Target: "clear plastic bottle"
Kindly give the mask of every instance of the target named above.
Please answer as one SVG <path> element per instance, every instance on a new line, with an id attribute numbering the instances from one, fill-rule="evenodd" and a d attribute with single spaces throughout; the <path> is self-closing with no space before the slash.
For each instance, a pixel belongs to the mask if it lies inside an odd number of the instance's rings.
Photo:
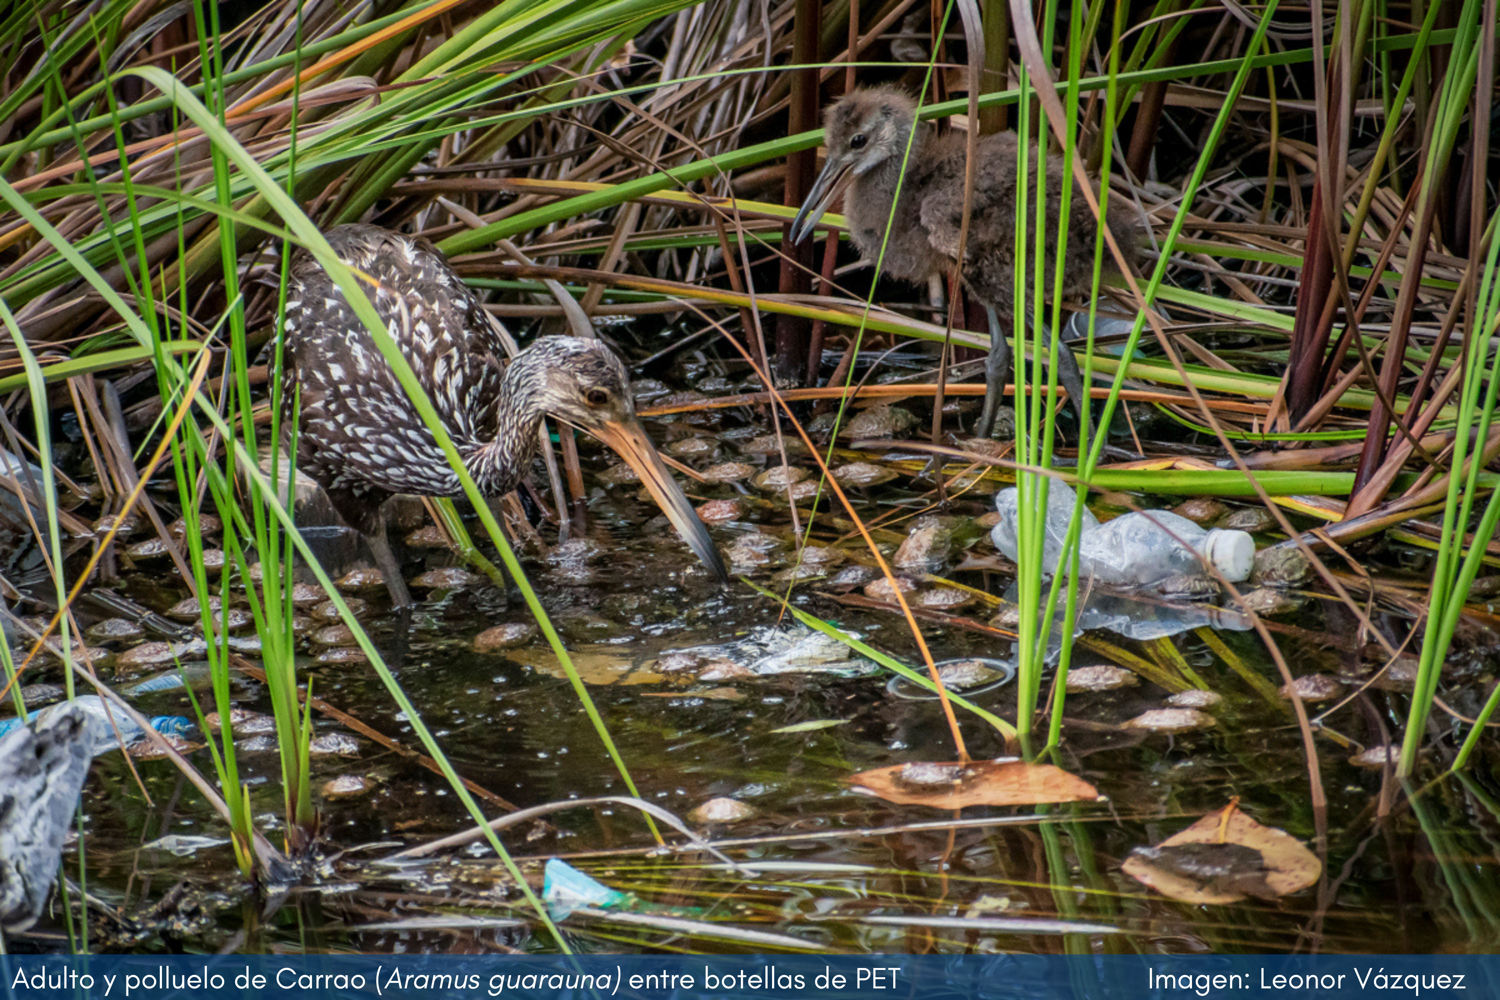
<path id="1" fill-rule="evenodd" d="M 1165 583 L 1192 577 L 1211 577 L 1204 564 L 1212 565 L 1228 582 L 1240 582 L 1250 577 L 1256 548 L 1250 535 L 1242 531 L 1202 528 L 1190 520 L 1167 511 L 1134 511 L 1102 524 L 1084 507 L 1080 536 L 1079 579 L 1118 589 L 1158 588 Z M 1049 485 L 1043 559 L 1044 571 L 1050 576 L 1058 568 L 1075 503 L 1075 492 L 1065 484 L 1054 481 Z M 1017 558 L 1017 526 L 1018 490 L 1011 488 L 1001 491 L 996 501 L 1001 520 L 991 532 L 996 548 L 1013 560 Z"/>

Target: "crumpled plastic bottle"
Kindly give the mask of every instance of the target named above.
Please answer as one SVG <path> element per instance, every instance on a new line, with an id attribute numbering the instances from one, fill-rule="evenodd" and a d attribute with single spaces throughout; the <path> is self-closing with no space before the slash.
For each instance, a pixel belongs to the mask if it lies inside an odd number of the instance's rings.
<path id="1" fill-rule="evenodd" d="M 1122 590 L 1157 589 L 1192 578 L 1213 579 L 1205 565 L 1212 566 L 1232 584 L 1248 579 L 1254 564 L 1255 546 L 1250 534 L 1238 530 L 1204 529 L 1188 519 L 1164 510 L 1131 512 L 1101 524 L 1085 506 L 1080 533 L 1079 580 Z M 1068 485 L 1055 481 L 1049 484 L 1043 551 L 1043 571 L 1049 576 L 1055 573 L 1064 553 L 1063 545 L 1075 507 L 1075 493 Z M 1018 490 L 1010 487 L 997 495 L 996 504 L 1001 519 L 991 533 L 997 549 L 1013 560 L 1017 559 Z"/>
<path id="2" fill-rule="evenodd" d="M 129 746 L 145 738 L 145 730 L 116 706 L 107 710 L 102 699 L 96 695 L 80 695 L 71 700 L 31 712 L 25 720 L 38 727 L 58 712 L 81 712 L 89 718 L 88 739 L 91 755 L 96 756 L 122 746 Z M 184 736 L 195 728 L 190 720 L 181 716 L 155 716 L 148 720 L 152 728 L 165 735 Z M 0 719 L 0 737 L 4 737 L 24 724 L 19 718 Z"/>
<path id="3" fill-rule="evenodd" d="M 1173 636 L 1202 627 L 1223 631 L 1243 632 L 1253 628 L 1250 619 L 1240 612 L 1200 601 L 1182 600 L 1143 591 L 1127 593 L 1094 587 L 1082 594 L 1075 612 L 1074 638 L 1090 631 L 1107 631 L 1129 639 L 1144 641 Z M 1064 602 L 1059 600 L 1047 635 L 1044 662 L 1055 666 L 1061 654 L 1066 610 Z M 1020 598 L 1019 588 L 1012 582 L 1003 595 L 1004 602 L 1011 607 L 1018 605 Z"/>

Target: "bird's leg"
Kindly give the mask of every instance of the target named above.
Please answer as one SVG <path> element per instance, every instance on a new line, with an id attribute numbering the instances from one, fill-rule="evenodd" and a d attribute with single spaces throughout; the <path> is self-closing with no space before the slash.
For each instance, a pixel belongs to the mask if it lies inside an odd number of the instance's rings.
<path id="1" fill-rule="evenodd" d="M 373 490 L 357 490 L 349 488 L 329 488 L 325 483 L 324 490 L 329 501 L 348 527 L 364 539 L 385 581 L 394 606 L 398 608 L 412 603 L 400 567 L 389 542 L 387 527 L 387 507 L 391 494 Z"/>
<path id="2" fill-rule="evenodd" d="M 1005 385 L 1011 374 L 1012 360 L 1011 345 L 1002 328 L 998 314 L 993 305 L 986 304 L 991 341 L 985 369 L 987 387 L 982 412 L 975 429 L 976 436 L 982 439 L 988 439 L 992 432 Z"/>
<path id="3" fill-rule="evenodd" d="M 1089 412 L 1090 398 L 1086 393 L 1082 375 L 1075 356 L 1058 333 L 1057 338 L 1058 359 L 1057 370 L 1057 380 L 1063 386 L 1077 413 L 1081 424 L 1085 422 Z"/>
<path id="4" fill-rule="evenodd" d="M 375 528 L 365 536 L 373 558 L 384 579 L 391 597 L 394 608 L 404 608 L 412 603 L 402 572 L 401 567 L 395 556 L 389 540 L 384 507 L 382 507 Z"/>

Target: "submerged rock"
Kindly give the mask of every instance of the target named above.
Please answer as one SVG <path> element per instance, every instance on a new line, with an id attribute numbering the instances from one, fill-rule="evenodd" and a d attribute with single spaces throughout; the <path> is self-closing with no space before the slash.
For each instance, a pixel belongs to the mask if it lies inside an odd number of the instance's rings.
<path id="1" fill-rule="evenodd" d="M 1306 579 L 1312 566 L 1306 555 L 1296 548 L 1276 545 L 1257 552 L 1251 577 L 1251 582 L 1263 587 L 1284 587 L 1294 585 Z"/>
<path id="2" fill-rule="evenodd" d="M 120 654 L 116 660 L 116 667 L 123 671 L 172 663 L 182 660 L 198 659 L 206 655 L 207 645 L 202 639 L 183 642 L 152 641 L 138 645 Z"/>
<path id="3" fill-rule="evenodd" d="M 861 564 L 854 564 L 841 567 L 828 580 L 826 584 L 827 589 L 845 592 L 862 588 L 881 575 L 879 571 L 874 567 Z"/>
<path id="4" fill-rule="evenodd" d="M 1185 708 L 1154 709 L 1145 712 L 1124 724 L 1124 728 L 1141 729 L 1158 733 L 1175 734 L 1211 728 L 1217 724 L 1217 720 L 1202 711 Z"/>
<path id="5" fill-rule="evenodd" d="M 485 578 L 459 567 L 442 567 L 424 572 L 410 581 L 411 586 L 426 589 L 456 589 L 476 586 L 485 582 Z"/>
<path id="6" fill-rule="evenodd" d="M 959 610 L 976 602 L 979 598 L 974 594 L 957 588 L 940 586 L 921 589 L 915 592 L 910 602 L 914 606 L 936 611 L 951 612 Z"/>
<path id="7" fill-rule="evenodd" d="M 327 755 L 348 756 L 358 756 L 360 751 L 359 743 L 352 737 L 343 733 L 329 733 L 314 738 L 309 742 L 308 753 L 315 756 Z"/>
<path id="8" fill-rule="evenodd" d="M 866 462 L 855 462 L 832 468 L 831 472 L 836 481 L 842 486 L 849 488 L 868 488 L 895 480 L 900 474 L 888 468 Z"/>
<path id="9" fill-rule="evenodd" d="M 1379 689 L 1400 692 L 1409 692 L 1414 689 L 1420 670 L 1420 661 L 1415 657 L 1402 655 L 1395 658 L 1371 682 L 1371 686 Z"/>
<path id="10" fill-rule="evenodd" d="M 1326 674 L 1311 674 L 1296 678 L 1290 685 L 1285 685 L 1278 690 L 1281 697 L 1289 700 L 1294 698 L 1306 703 L 1313 703 L 1331 700 L 1340 696 L 1344 690 L 1344 684 L 1334 676 Z"/>
<path id="11" fill-rule="evenodd" d="M 1305 598 L 1292 596 L 1280 590 L 1267 587 L 1261 587 L 1244 594 L 1240 602 L 1241 609 L 1247 612 L 1253 612 L 1259 615 L 1271 617 L 1289 614 L 1299 610 L 1308 602 Z"/>
<path id="12" fill-rule="evenodd" d="M 19 691 L 23 703 L 29 711 L 61 700 L 66 697 L 66 688 L 62 685 L 39 683 L 22 686 Z"/>
<path id="13" fill-rule="evenodd" d="M 140 526 L 140 517 L 133 512 L 125 515 L 105 515 L 96 520 L 92 526 L 95 536 L 101 538 L 111 530 L 116 529 L 115 539 L 123 539 L 134 533 Z"/>
<path id="14" fill-rule="evenodd" d="M 828 575 L 829 569 L 815 564 L 795 563 L 773 575 L 772 580 L 773 584 L 780 586 L 812 580 L 820 579 Z"/>
<path id="15" fill-rule="evenodd" d="M 738 445 L 740 451 L 746 454 L 755 454 L 773 456 L 779 456 L 783 449 L 788 456 L 804 453 L 808 450 L 799 437 L 792 434 L 785 435 L 779 439 L 773 434 L 754 437 Z"/>
<path id="16" fill-rule="evenodd" d="M 169 749 L 179 754 L 186 754 L 203 748 L 206 744 L 192 741 L 183 736 L 170 733 L 157 733 L 155 739 L 147 738 L 128 747 L 124 751 L 134 760 L 160 760 L 171 756 Z"/>
<path id="17" fill-rule="evenodd" d="M 405 545 L 412 548 L 427 549 L 444 549 L 448 547 L 448 540 L 443 531 L 436 526 L 429 524 L 416 529 L 408 533 L 403 540 Z"/>
<path id="18" fill-rule="evenodd" d="M 803 565 L 818 567 L 824 569 L 830 569 L 840 566 L 847 560 L 847 556 L 842 550 L 832 546 L 805 545 L 795 556 Z"/>
<path id="19" fill-rule="evenodd" d="M 669 395 L 672 390 L 658 379 L 642 378 L 640 379 L 632 379 L 630 387 L 637 406 L 644 406 Z"/>
<path id="20" fill-rule="evenodd" d="M 230 728 L 236 736 L 248 736 L 274 733 L 277 724 L 273 716 L 241 708 L 233 708 L 229 715 Z M 204 716 L 204 722 L 211 731 L 220 731 L 223 727 L 223 720 L 218 712 L 214 712 Z"/>
<path id="21" fill-rule="evenodd" d="M 211 514 L 200 512 L 194 517 L 194 524 L 200 536 L 219 534 L 222 530 L 222 523 L 219 518 Z M 167 533 L 175 539 L 185 539 L 187 535 L 187 525 L 184 519 L 179 518 L 167 526 Z"/>
<path id="22" fill-rule="evenodd" d="M 367 662 L 367 657 L 361 648 L 357 646 L 334 646 L 323 649 L 316 655 L 315 660 L 318 664 L 333 665 Z"/>
<path id="23" fill-rule="evenodd" d="M 598 573 L 591 564 L 604 552 L 599 544 L 587 538 L 573 538 L 558 544 L 547 554 L 546 559 L 551 569 L 550 576 L 554 581 L 570 586 L 589 586 L 598 581 Z"/>
<path id="24" fill-rule="evenodd" d="M 598 481 L 606 487 L 616 487 L 641 484 L 641 479 L 639 473 L 627 463 L 621 462 L 602 471 L 597 477 Z"/>
<path id="25" fill-rule="evenodd" d="M 1220 501 L 1208 498 L 1190 498 L 1171 510 L 1172 512 L 1189 520 L 1203 527 L 1208 527 L 1226 515 L 1228 508 Z"/>
<path id="26" fill-rule="evenodd" d="M 211 631 L 217 634 L 222 626 L 230 632 L 236 632 L 254 625 L 254 616 L 250 610 L 243 608 L 232 607 L 221 611 L 215 611 L 211 618 Z"/>
<path id="27" fill-rule="evenodd" d="M 109 618 L 94 623 L 85 629 L 85 635 L 90 641 L 98 643 L 109 642 L 124 642 L 144 637 L 144 628 L 137 622 L 122 618 Z"/>
<path id="28" fill-rule="evenodd" d="M 703 664 L 697 671 L 697 679 L 704 682 L 720 683 L 754 678 L 755 674 L 748 668 L 724 659 L 714 659 Z"/>
<path id="29" fill-rule="evenodd" d="M 758 813 L 755 808 L 747 804 L 725 797 L 710 799 L 689 813 L 689 820 L 698 825 L 725 825 L 743 821 L 754 817 Z"/>
<path id="30" fill-rule="evenodd" d="M 1014 429 L 1012 425 L 1010 430 L 1001 435 L 999 422 L 993 431 L 1004 440 L 978 438 L 974 437 L 961 439 L 957 444 L 960 449 L 969 453 L 987 458 L 1002 459 L 1012 452 L 1014 447 Z M 999 413 L 1004 414 L 1011 411 L 1002 409 Z"/>
<path id="31" fill-rule="evenodd" d="M 513 622 L 494 626 L 480 633 L 473 641 L 475 651 L 481 653 L 492 653 L 520 647 L 528 644 L 535 640 L 539 633 L 535 622 Z"/>
<path id="32" fill-rule="evenodd" d="M 799 624 L 782 628 L 763 626 L 754 628 L 743 638 L 723 644 L 693 647 L 676 651 L 662 657 L 696 657 L 704 666 L 686 669 L 705 670 L 711 665 L 718 666 L 719 674 L 712 679 L 733 679 L 724 673 L 725 667 L 739 667 L 749 675 L 766 676 L 794 673 L 825 673 L 848 677 L 865 675 L 879 671 L 872 661 L 859 656 L 843 641 Z"/>
<path id="33" fill-rule="evenodd" d="M 893 565 L 898 568 L 923 572 L 934 572 L 940 569 L 965 548 L 977 540 L 981 533 L 972 519 L 953 516 L 933 515 L 920 518 L 915 521 L 910 532 L 893 557 Z"/>
<path id="34" fill-rule="evenodd" d="M 384 589 L 385 585 L 384 577 L 380 570 L 368 567 L 357 567 L 335 581 L 335 586 L 342 591 L 355 592 Z"/>
<path id="35" fill-rule="evenodd" d="M 897 603 L 896 588 L 892 587 L 891 581 L 882 575 L 866 586 L 863 591 L 864 595 L 870 599 L 890 603 Z M 910 578 L 902 575 L 896 575 L 894 579 L 896 584 L 902 594 L 909 594 L 918 589 L 918 584 Z"/>
<path id="36" fill-rule="evenodd" d="M 321 603 L 327 599 L 327 595 L 321 588 L 314 585 L 302 583 L 295 583 L 292 588 L 291 597 L 294 606 L 300 609 L 306 609 Z"/>
<path id="37" fill-rule="evenodd" d="M 126 548 L 125 553 L 128 557 L 134 560 L 149 560 L 167 556 L 171 550 L 167 544 L 158 536 L 132 544 Z"/>
<path id="38" fill-rule="evenodd" d="M 697 516 L 706 524 L 719 524 L 741 520 L 749 513 L 750 506 L 746 501 L 739 499 L 709 500 L 696 508 Z"/>
<path id="39" fill-rule="evenodd" d="M 759 489 L 769 492 L 778 492 L 783 491 L 795 484 L 800 483 L 809 478 L 810 474 L 806 469 L 795 466 L 775 466 L 754 477 L 753 483 Z"/>
<path id="40" fill-rule="evenodd" d="M 891 437 L 918 425 L 918 419 L 909 411 L 901 407 L 888 405 L 879 405 L 864 410 L 847 423 L 840 435 L 842 438 L 854 440 L 869 438 Z"/>
<path id="41" fill-rule="evenodd" d="M 356 775 L 341 775 L 325 783 L 321 790 L 324 797 L 337 798 L 345 798 L 359 796 L 373 789 L 374 785 L 369 779 Z"/>
<path id="42" fill-rule="evenodd" d="M 1278 523 L 1272 514 L 1263 508 L 1247 508 L 1233 510 L 1221 517 L 1215 526 L 1221 529 L 1246 531 L 1253 534 L 1272 530 L 1277 527 Z"/>
<path id="43" fill-rule="evenodd" d="M 950 690 L 964 691 L 1008 680 L 1015 675 L 1014 667 L 1004 661 L 973 657 L 935 663 L 939 679 Z"/>
<path id="44" fill-rule="evenodd" d="M 811 500 L 818 496 L 821 492 L 827 491 L 820 479 L 809 478 L 800 482 L 791 484 L 785 491 L 785 496 L 795 502 Z"/>
<path id="45" fill-rule="evenodd" d="M 1067 675 L 1066 688 L 1067 693 L 1092 693 L 1116 690 L 1138 686 L 1140 682 L 1139 676 L 1133 672 L 1115 665 L 1103 664 L 1070 668 Z"/>
<path id="46" fill-rule="evenodd" d="M 784 543 L 775 536 L 756 532 L 739 535 L 722 553 L 730 564 L 732 569 L 737 572 L 746 572 L 779 564 L 782 560 Z"/>
<path id="47" fill-rule="evenodd" d="M 1169 707 L 1205 710 L 1213 709 L 1223 703 L 1223 696 L 1215 692 L 1201 689 L 1190 689 L 1173 694 L 1168 697 L 1165 702 Z"/>
<path id="48" fill-rule="evenodd" d="M 718 444 L 715 440 L 705 437 L 689 437 L 669 444 L 663 449 L 665 453 L 678 458 L 700 457 L 714 453 L 718 449 Z"/>
<path id="49" fill-rule="evenodd" d="M 324 622 L 336 622 L 341 620 L 342 616 L 336 604 L 331 600 L 318 604 L 312 608 L 310 614 L 316 620 Z M 368 606 L 367 602 L 359 598 L 349 597 L 344 599 L 344 603 L 352 615 L 357 618 L 363 614 Z"/>
<path id="50" fill-rule="evenodd" d="M 755 475 L 757 467 L 743 462 L 724 462 L 709 467 L 701 473 L 704 480 L 713 483 L 729 483 L 742 481 Z"/>
<path id="51" fill-rule="evenodd" d="M 166 611 L 167 616 L 179 621 L 193 622 L 199 619 L 203 602 L 196 598 L 191 597 L 179 601 Z M 208 596 L 206 602 L 212 615 L 219 615 L 222 606 L 221 599 L 217 596 Z"/>
<path id="52" fill-rule="evenodd" d="M 1387 766 L 1395 767 L 1399 759 L 1401 748 L 1395 745 L 1380 745 L 1371 747 L 1349 758 L 1349 762 L 1358 767 L 1372 769 L 1382 769 Z"/>
<path id="53" fill-rule="evenodd" d="M 353 632 L 346 624 L 335 624 L 318 629 L 310 637 L 311 642 L 320 646 L 353 646 L 357 644 L 357 640 Z"/>

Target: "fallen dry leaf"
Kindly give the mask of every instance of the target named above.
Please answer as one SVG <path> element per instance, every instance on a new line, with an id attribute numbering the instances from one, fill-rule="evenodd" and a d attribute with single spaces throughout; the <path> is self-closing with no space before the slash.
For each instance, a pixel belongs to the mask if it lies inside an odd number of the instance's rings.
<path id="1" fill-rule="evenodd" d="M 1127 875 L 1169 897 L 1192 904 L 1225 904 L 1239 902 L 1251 894 L 1266 897 L 1291 895 L 1315 883 L 1321 875 L 1322 862 L 1299 841 L 1280 829 L 1263 826 L 1240 811 L 1236 800 L 1223 809 L 1200 818 L 1196 823 L 1157 845 L 1157 851 L 1189 845 L 1224 845 L 1250 849 L 1260 855 L 1260 867 L 1253 873 L 1241 865 L 1218 872 L 1212 871 L 1212 860 L 1202 871 L 1192 874 L 1173 871 L 1139 854 L 1131 854 L 1121 867 Z M 1242 849 L 1233 853 L 1234 860 L 1247 857 Z M 1252 891 L 1263 886 L 1265 892 Z"/>
<path id="2" fill-rule="evenodd" d="M 978 805 L 1025 805 L 1074 801 L 1092 801 L 1099 797 L 1096 789 L 1085 781 L 1053 765 L 1029 764 L 1014 759 L 967 763 L 917 763 L 877 769 L 854 775 L 850 780 L 855 789 L 897 804 L 923 805 L 944 809 L 956 809 Z"/>

